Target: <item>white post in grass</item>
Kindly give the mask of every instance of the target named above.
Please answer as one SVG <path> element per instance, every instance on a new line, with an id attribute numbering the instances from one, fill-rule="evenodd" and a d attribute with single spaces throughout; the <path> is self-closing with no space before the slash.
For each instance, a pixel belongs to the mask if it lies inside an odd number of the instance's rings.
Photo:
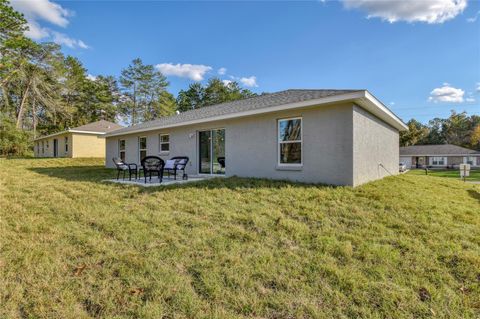
<path id="1" fill-rule="evenodd" d="M 460 171 L 460 177 L 463 178 L 464 183 L 466 181 L 466 177 L 468 177 L 470 172 L 470 164 L 466 164 L 464 163 L 459 165 Z"/>

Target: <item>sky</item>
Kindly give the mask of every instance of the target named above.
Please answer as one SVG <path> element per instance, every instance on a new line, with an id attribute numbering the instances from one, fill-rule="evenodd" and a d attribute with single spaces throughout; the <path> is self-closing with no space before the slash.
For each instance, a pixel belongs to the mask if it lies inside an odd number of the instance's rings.
<path id="1" fill-rule="evenodd" d="M 402 0 L 268 1 L 85 1 L 11 0 L 12 6 L 26 16 L 30 29 L 26 35 L 38 41 L 53 41 L 61 45 L 64 53 L 77 57 L 82 61 L 92 79 L 98 75 L 117 75 L 135 58 L 139 57 L 165 74 L 170 83 L 168 90 L 175 94 L 195 81 L 205 82 L 213 76 L 226 81 L 237 81 L 244 87 L 258 93 L 271 92 L 294 88 L 323 89 L 367 89 L 405 121 L 414 118 L 424 123 L 435 117 L 448 117 L 450 110 L 480 115 L 480 0 Z"/>

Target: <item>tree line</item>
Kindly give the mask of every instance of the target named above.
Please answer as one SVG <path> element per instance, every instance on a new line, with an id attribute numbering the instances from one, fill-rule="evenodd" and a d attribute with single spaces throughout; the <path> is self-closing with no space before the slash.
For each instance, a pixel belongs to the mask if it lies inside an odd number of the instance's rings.
<path id="1" fill-rule="evenodd" d="M 31 150 L 32 140 L 36 137 L 78 126 L 99 120 L 119 121 L 132 125 L 181 112 L 215 104 L 252 96 L 256 94 L 241 87 L 235 82 L 224 84 L 219 78 L 212 78 L 204 85 L 200 83 L 193 83 L 176 97 L 168 91 L 169 83 L 164 75 L 152 65 L 146 64 L 139 58 L 135 59 L 121 71 L 119 78 L 109 75 L 90 76 L 80 60 L 75 57 L 63 54 L 59 45 L 52 43 L 39 43 L 27 38 L 24 34 L 28 27 L 27 22 L 23 15 L 13 9 L 7 0 L 0 0 L 0 155 L 17 154 L 22 156 Z"/>
<path id="2" fill-rule="evenodd" d="M 459 113 L 452 111 L 450 116 L 444 119 L 440 118 L 431 119 L 427 124 L 423 124 L 414 119 L 407 122 L 409 130 L 400 133 L 400 145 L 404 146 L 428 144 L 452 144 L 476 150 L 480 150 L 480 115 L 473 115 L 469 116 L 466 112 Z"/>

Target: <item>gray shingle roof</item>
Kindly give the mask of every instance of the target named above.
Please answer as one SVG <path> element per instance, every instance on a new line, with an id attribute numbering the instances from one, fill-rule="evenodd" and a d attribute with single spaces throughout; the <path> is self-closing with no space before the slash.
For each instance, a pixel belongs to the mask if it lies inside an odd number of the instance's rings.
<path id="1" fill-rule="evenodd" d="M 120 129 L 114 132 L 115 135 L 141 130 L 153 128 L 159 128 L 170 125 L 177 124 L 194 120 L 205 119 L 213 117 L 266 108 L 281 105 L 311 100 L 360 91 L 365 90 L 325 90 L 291 89 L 274 93 L 264 94 L 246 99 L 223 103 L 205 107 L 181 113 L 176 115 L 170 116 Z"/>
<path id="2" fill-rule="evenodd" d="M 120 125 L 115 123 L 104 120 L 99 121 L 87 124 L 77 127 L 70 129 L 73 130 L 81 131 L 96 132 L 102 132 L 106 133 L 109 132 L 123 128 L 124 127 Z"/>
<path id="3" fill-rule="evenodd" d="M 451 144 L 442 144 L 440 145 L 417 145 L 404 147 L 400 147 L 400 156 L 411 155 L 459 155 L 476 154 L 480 155 L 480 152 Z"/>

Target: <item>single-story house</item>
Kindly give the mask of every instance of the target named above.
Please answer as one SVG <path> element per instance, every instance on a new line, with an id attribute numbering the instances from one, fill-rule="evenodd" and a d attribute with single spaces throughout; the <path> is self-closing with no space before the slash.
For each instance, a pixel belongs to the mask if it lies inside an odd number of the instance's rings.
<path id="1" fill-rule="evenodd" d="M 71 158 L 78 157 L 105 157 L 105 135 L 109 132 L 123 128 L 121 125 L 103 120 L 95 122 L 38 138 L 34 139 L 34 153 L 35 157 L 67 157 Z"/>
<path id="2" fill-rule="evenodd" d="M 201 108 L 110 132 L 106 136 L 107 167 L 113 167 L 112 157 L 119 157 L 130 163 L 140 163 L 141 159 L 148 155 L 158 156 L 165 160 L 174 156 L 188 156 L 190 160 L 187 169 L 188 175 L 217 175 L 282 179 L 304 182 L 354 186 L 392 174 L 398 174 L 399 131 L 408 129 L 406 125 L 381 102 L 366 90 L 305 90 L 293 89 Z"/>
<path id="3" fill-rule="evenodd" d="M 455 145 L 449 144 L 443 144 L 439 145 L 415 145 L 400 148 L 400 162 L 403 162 L 409 168 L 423 168 L 427 167 L 438 168 L 452 168 L 457 167 L 462 163 L 467 163 L 474 167 L 480 166 L 480 152 Z"/>

